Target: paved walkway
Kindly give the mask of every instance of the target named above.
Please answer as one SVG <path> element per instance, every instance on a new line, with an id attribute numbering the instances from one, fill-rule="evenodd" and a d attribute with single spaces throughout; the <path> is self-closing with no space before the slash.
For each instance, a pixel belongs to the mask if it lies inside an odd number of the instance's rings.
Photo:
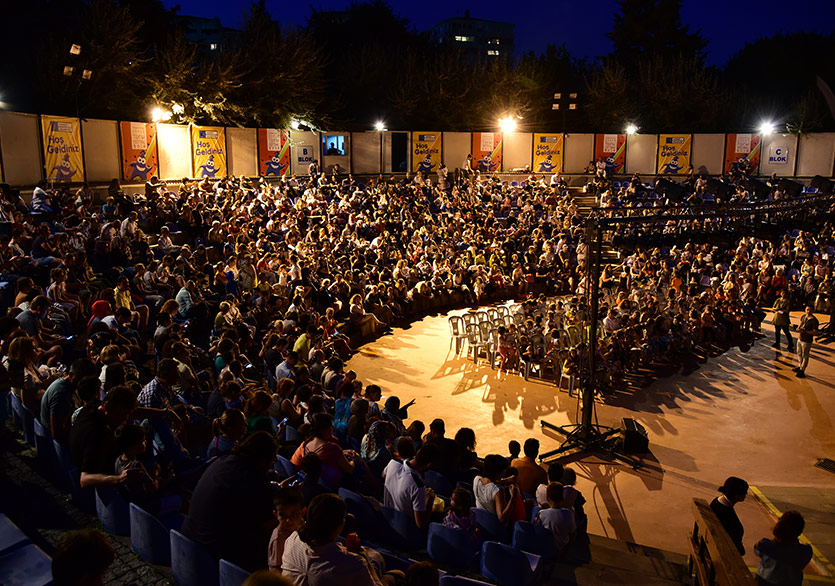
<path id="1" fill-rule="evenodd" d="M 35 543 L 50 555 L 66 531 L 85 528 L 102 528 L 97 519 L 81 511 L 71 503 L 67 496 L 62 494 L 36 472 L 34 462 L 35 452 L 20 440 L 10 451 L 0 455 L 0 509 Z M 106 577 L 105 586 L 147 586 L 171 584 L 170 579 L 153 566 L 147 564 L 131 551 L 129 539 L 112 536 L 104 532 L 115 549 L 115 559 Z"/>

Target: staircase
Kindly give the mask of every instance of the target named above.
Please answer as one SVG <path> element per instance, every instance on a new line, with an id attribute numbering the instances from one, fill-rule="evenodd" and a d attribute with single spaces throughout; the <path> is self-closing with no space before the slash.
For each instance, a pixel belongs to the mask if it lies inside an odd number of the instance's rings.
<path id="1" fill-rule="evenodd" d="M 663 586 L 690 584 L 687 555 L 676 553 L 596 535 L 589 535 L 592 562 L 579 566 L 557 563 L 550 574 L 542 583 L 557 586 L 606 586 L 610 585 Z"/>

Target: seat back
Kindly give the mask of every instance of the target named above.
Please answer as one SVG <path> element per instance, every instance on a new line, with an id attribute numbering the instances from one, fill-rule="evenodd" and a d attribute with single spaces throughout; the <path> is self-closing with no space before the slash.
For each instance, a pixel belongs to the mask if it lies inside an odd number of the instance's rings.
<path id="1" fill-rule="evenodd" d="M 492 321 L 498 318 L 499 317 L 499 313 L 497 309 L 495 308 L 489 308 L 485 311 L 489 317 L 490 321 Z"/>
<path id="2" fill-rule="evenodd" d="M 357 526 L 365 532 L 369 533 L 368 538 L 384 538 L 390 536 L 390 533 L 380 517 L 369 502 L 361 495 L 345 488 L 338 488 L 338 494 L 346 503 L 347 511 L 355 516 L 357 522 Z"/>
<path id="3" fill-rule="evenodd" d="M 219 563 L 219 586 L 241 586 L 249 577 L 251 573 L 226 560 L 221 559 Z"/>
<path id="4" fill-rule="evenodd" d="M 450 316 L 448 319 L 451 335 L 455 336 L 459 336 L 463 335 L 465 322 L 460 316 Z"/>
<path id="5" fill-rule="evenodd" d="M 300 441 L 300 437 L 297 429 L 289 425 L 285 425 L 284 442 L 295 442 Z"/>
<path id="6" fill-rule="evenodd" d="M 51 558 L 37 546 L 32 543 L 18 548 L 10 550 L 0 556 L 0 584 L 7 586 L 47 586 L 52 584 L 52 565 Z"/>
<path id="7" fill-rule="evenodd" d="M 441 565 L 448 565 L 460 568 L 468 568 L 475 563 L 477 555 L 477 545 L 467 532 L 437 523 L 430 523 L 427 542 L 427 552 L 430 558 Z"/>
<path id="8" fill-rule="evenodd" d="M 0 556 L 10 551 L 31 543 L 30 539 L 4 514 L 0 513 Z"/>
<path id="9" fill-rule="evenodd" d="M 451 497 L 454 486 L 452 482 L 444 475 L 432 470 L 427 470 L 423 475 L 423 477 L 425 484 L 434 490 L 438 495 L 446 497 Z"/>
<path id="10" fill-rule="evenodd" d="M 469 326 L 469 325 L 478 323 L 478 318 L 476 314 L 468 312 L 461 316 L 465 326 Z"/>
<path id="11" fill-rule="evenodd" d="M 534 583 L 536 579 L 536 573 L 534 566 L 538 568 L 539 562 L 538 556 L 526 555 L 526 553 L 504 544 L 486 540 L 482 546 L 481 555 L 481 573 L 485 578 L 502 586 L 527 586 Z"/>
<path id="12" fill-rule="evenodd" d="M 129 506 L 131 549 L 145 561 L 154 565 L 171 566 L 171 551 L 169 531 L 158 519 L 132 502 Z"/>
<path id="13" fill-rule="evenodd" d="M 24 440 L 30 445 L 35 446 L 34 431 L 34 416 L 29 410 L 25 408 L 21 400 L 14 393 L 10 393 L 12 409 L 16 415 L 17 419 L 21 422 L 21 426 L 24 434 Z"/>
<path id="14" fill-rule="evenodd" d="M 130 536 L 130 512 L 128 503 L 121 495 L 116 488 L 108 486 L 99 486 L 95 490 L 96 513 L 98 518 L 102 523 L 107 532 L 120 536 Z"/>
<path id="15" fill-rule="evenodd" d="M 284 472 L 285 479 L 290 477 L 294 475 L 298 472 L 298 468 L 288 459 L 283 456 L 278 455 L 278 460 L 281 465 Z"/>
<path id="16" fill-rule="evenodd" d="M 582 333 L 579 327 L 573 325 L 568 327 L 568 334 L 572 347 L 578 346 L 582 341 Z"/>
<path id="17" fill-rule="evenodd" d="M 395 509 L 384 506 L 381 509 L 382 516 L 388 525 L 393 531 L 395 540 L 400 548 L 408 550 L 420 550 L 425 548 L 426 544 L 426 538 L 424 534 L 417 526 L 413 518 Z"/>
<path id="18" fill-rule="evenodd" d="M 508 306 L 498 306 L 496 309 L 500 317 L 509 316 L 510 314 L 510 310 Z"/>
<path id="19" fill-rule="evenodd" d="M 510 540 L 508 528 L 504 524 L 500 522 L 497 515 L 485 509 L 474 508 L 477 526 L 483 537 L 490 540 L 509 544 Z"/>
<path id="20" fill-rule="evenodd" d="M 519 521 L 514 525 L 512 545 L 516 549 L 535 554 L 547 559 L 553 559 L 558 553 L 554 539 L 550 531 L 541 525 L 523 521 Z"/>
<path id="21" fill-rule="evenodd" d="M 471 347 L 480 344 L 480 330 L 477 324 L 471 324 L 466 325 L 466 334 Z"/>
<path id="22" fill-rule="evenodd" d="M 202 546 L 175 530 L 170 530 L 170 541 L 172 577 L 179 586 L 219 586 L 219 563 Z"/>
<path id="23" fill-rule="evenodd" d="M 56 458 L 51 434 L 49 430 L 43 427 L 38 418 L 33 418 L 33 427 L 37 461 L 41 468 L 51 474 L 53 467 L 53 463 Z"/>

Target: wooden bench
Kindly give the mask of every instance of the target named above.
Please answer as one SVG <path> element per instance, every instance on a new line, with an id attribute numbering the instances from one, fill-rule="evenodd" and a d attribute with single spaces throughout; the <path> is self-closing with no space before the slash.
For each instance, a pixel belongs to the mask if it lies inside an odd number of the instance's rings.
<path id="1" fill-rule="evenodd" d="M 689 538 L 691 552 L 689 556 L 689 569 L 694 578 L 693 586 L 756 586 L 756 583 L 734 544 L 731 540 L 718 518 L 704 499 L 694 498 L 692 504 L 695 521 L 694 528 Z"/>

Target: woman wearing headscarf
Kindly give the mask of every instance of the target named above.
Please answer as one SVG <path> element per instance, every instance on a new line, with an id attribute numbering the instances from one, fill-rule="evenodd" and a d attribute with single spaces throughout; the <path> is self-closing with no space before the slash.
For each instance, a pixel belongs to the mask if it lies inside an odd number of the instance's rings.
<path id="1" fill-rule="evenodd" d="M 406 429 L 402 419 L 408 418 L 407 409 L 415 402 L 413 400 L 405 406 L 401 407 L 399 398 L 395 396 L 391 396 L 386 400 L 384 408 L 382 412 L 382 419 L 389 422 L 395 426 L 398 436 L 404 435 Z"/>
<path id="2" fill-rule="evenodd" d="M 383 469 L 393 457 L 388 445 L 398 436 L 395 426 L 387 421 L 376 421 L 370 427 L 362 442 L 361 455 L 376 478 L 381 478 Z"/>

